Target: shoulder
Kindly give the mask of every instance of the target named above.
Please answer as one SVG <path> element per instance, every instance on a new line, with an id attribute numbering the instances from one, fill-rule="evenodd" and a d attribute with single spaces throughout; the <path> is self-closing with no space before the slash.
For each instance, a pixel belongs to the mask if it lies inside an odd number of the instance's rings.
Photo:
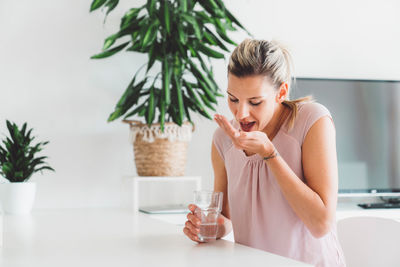
<path id="1" fill-rule="evenodd" d="M 222 142 L 226 142 L 225 141 L 228 137 L 223 130 L 219 127 L 218 126 L 214 132 L 213 136 L 213 140 L 214 144 L 218 144 Z"/>
<path id="2" fill-rule="evenodd" d="M 331 116 L 331 115 L 328 109 L 323 105 L 319 103 L 315 102 L 309 102 L 305 103 L 300 103 L 298 106 L 298 120 L 305 119 L 312 117 L 317 117 L 326 115 Z"/>
<path id="3" fill-rule="evenodd" d="M 292 136 L 296 138 L 300 144 L 303 144 L 305 137 L 312 126 L 321 118 L 327 116 L 332 120 L 331 114 L 327 108 L 323 105 L 319 103 L 315 102 L 307 102 L 298 104 L 298 110 L 293 129 L 290 131 Z"/>

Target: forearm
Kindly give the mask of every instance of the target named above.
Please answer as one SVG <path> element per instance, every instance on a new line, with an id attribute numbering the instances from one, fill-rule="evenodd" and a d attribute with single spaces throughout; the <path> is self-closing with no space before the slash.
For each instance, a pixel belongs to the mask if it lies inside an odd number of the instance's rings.
<path id="1" fill-rule="evenodd" d="M 315 237 L 320 237 L 324 235 L 330 227 L 330 224 L 333 219 L 330 210 L 319 195 L 300 179 L 290 168 L 282 157 L 279 156 L 266 161 L 270 170 L 274 174 L 275 178 L 278 183 L 283 194 L 291 207 L 296 214 L 304 223 Z"/>
<path id="2" fill-rule="evenodd" d="M 223 238 L 225 236 L 229 234 L 232 230 L 232 224 L 231 220 L 222 215 L 221 216 L 222 220 L 223 218 L 223 222 L 222 224 L 218 224 L 217 235 L 217 239 Z"/>

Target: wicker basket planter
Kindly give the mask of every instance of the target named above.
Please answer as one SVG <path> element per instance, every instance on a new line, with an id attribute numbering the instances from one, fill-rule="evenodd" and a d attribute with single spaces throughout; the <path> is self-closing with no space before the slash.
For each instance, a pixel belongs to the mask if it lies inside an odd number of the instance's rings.
<path id="1" fill-rule="evenodd" d="M 137 172 L 139 176 L 183 176 L 185 171 L 187 152 L 187 145 L 191 138 L 191 134 L 194 129 L 190 123 L 184 123 L 181 127 L 174 123 L 165 123 L 164 130 L 164 134 L 161 130 L 159 124 L 152 124 L 150 127 L 146 124 L 137 121 L 127 120 L 122 121 L 130 125 L 131 140 L 134 148 L 134 155 Z"/>

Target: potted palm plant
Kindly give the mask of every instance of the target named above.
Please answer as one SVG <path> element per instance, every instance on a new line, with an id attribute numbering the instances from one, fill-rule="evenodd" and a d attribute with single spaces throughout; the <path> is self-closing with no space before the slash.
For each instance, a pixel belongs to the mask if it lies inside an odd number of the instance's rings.
<path id="1" fill-rule="evenodd" d="M 144 5 L 129 9 L 122 18 L 118 31 L 106 38 L 101 52 L 90 58 L 99 59 L 109 57 L 121 51 L 147 53 L 148 61 L 145 65 L 146 69 L 139 69 L 133 77 L 108 119 L 109 123 L 123 116 L 125 122 L 130 124 L 134 146 L 136 167 L 139 175 L 144 176 L 179 176 L 184 174 L 187 142 L 191 139 L 191 132 L 194 128 L 191 113 L 197 113 L 211 120 L 209 110 L 215 111 L 218 97 L 222 96 L 213 76 L 213 70 L 210 63 L 210 58 L 224 59 L 223 51 L 229 51 L 226 45 L 237 45 L 228 35 L 228 31 L 235 31 L 238 27 L 245 30 L 241 24 L 225 6 L 222 0 L 148 0 Z M 118 4 L 118 0 L 93 0 L 91 5 L 90 12 L 103 8 L 106 12 L 106 17 Z M 143 121 L 127 120 L 133 116 L 142 117 Z M 155 71 L 155 75 L 149 74 Z"/>
<path id="2" fill-rule="evenodd" d="M 44 161 L 47 157 L 45 156 L 36 156 L 48 142 L 40 142 L 34 145 L 32 143 L 35 137 L 31 135 L 33 129 L 28 129 L 25 122 L 20 129 L 15 123 L 11 123 L 7 119 L 6 123 L 10 136 L 5 138 L 0 145 L 0 174 L 7 183 L 0 183 L 0 201 L 5 212 L 14 214 L 29 213 L 33 206 L 36 190 L 36 184 L 33 182 L 28 182 L 34 173 L 45 170 L 55 171 Z"/>

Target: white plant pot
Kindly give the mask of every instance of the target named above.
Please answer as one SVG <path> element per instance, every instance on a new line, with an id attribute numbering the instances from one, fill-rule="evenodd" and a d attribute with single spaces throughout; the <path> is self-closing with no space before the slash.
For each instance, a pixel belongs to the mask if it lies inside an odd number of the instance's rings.
<path id="1" fill-rule="evenodd" d="M 36 183 L 32 182 L 24 182 L 20 183 L 0 183 L 0 200 L 2 208 L 5 213 L 14 214 L 29 214 L 31 211 L 34 203 L 36 192 Z"/>

